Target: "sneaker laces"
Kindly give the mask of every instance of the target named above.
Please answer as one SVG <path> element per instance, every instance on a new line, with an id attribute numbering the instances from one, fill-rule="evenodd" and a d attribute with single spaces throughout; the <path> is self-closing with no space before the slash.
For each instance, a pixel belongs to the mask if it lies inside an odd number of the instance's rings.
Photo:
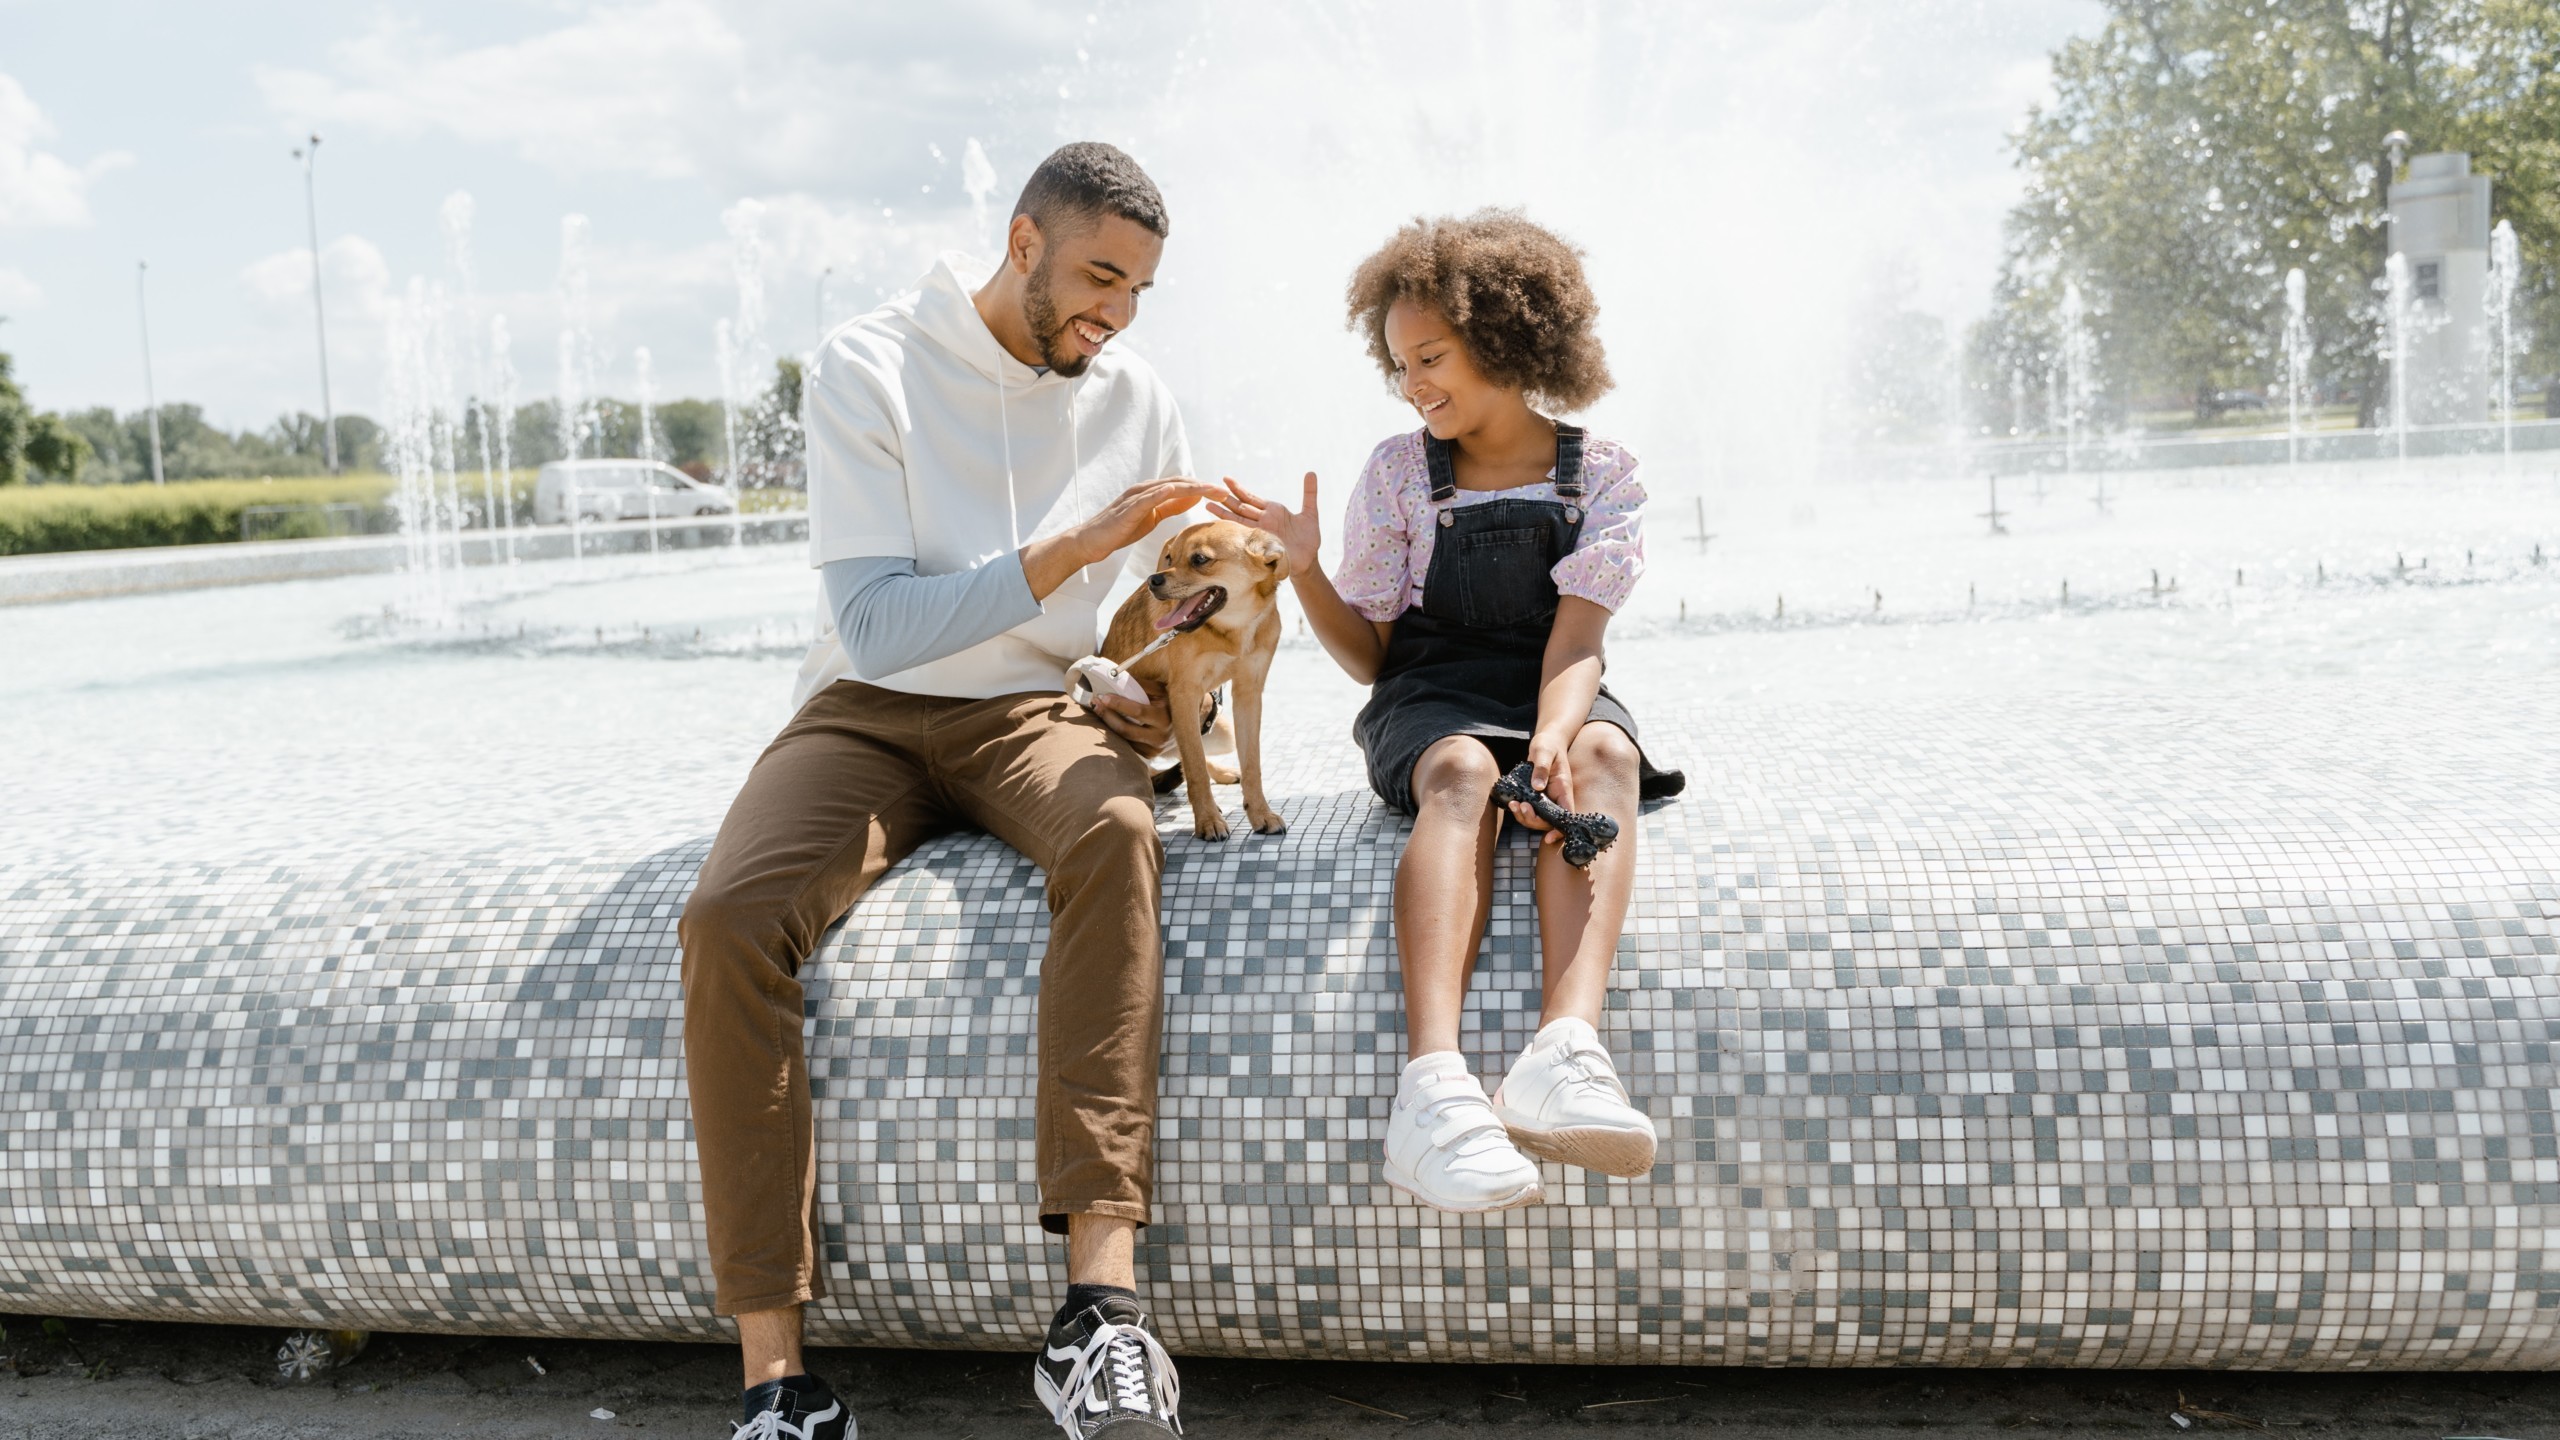
<path id="1" fill-rule="evenodd" d="M 786 1407 L 776 1406 L 759 1413 L 748 1422 L 733 1422 L 732 1440 L 806 1440 L 811 1432 L 808 1426 L 791 1424 Z"/>
<path id="2" fill-rule="evenodd" d="M 1153 1333 L 1142 1326 L 1104 1322 L 1091 1334 L 1061 1385 L 1052 1420 L 1073 1433 L 1072 1415 L 1078 1408 L 1130 1410 L 1164 1420 L 1178 1433 L 1182 1432 L 1178 1414 L 1180 1386 L 1169 1356 Z"/>
<path id="3" fill-rule="evenodd" d="M 1623 1082 L 1619 1077 L 1605 1048 L 1579 1035 L 1574 1035 L 1549 1046 L 1549 1062 L 1556 1072 L 1558 1089 L 1570 1086 L 1588 1093 L 1595 1091 L 1618 1106 L 1631 1103 Z"/>

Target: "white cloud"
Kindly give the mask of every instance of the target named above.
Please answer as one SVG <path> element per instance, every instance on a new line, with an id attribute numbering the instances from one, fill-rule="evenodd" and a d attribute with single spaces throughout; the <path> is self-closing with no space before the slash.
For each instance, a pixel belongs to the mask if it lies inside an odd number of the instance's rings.
<path id="1" fill-rule="evenodd" d="M 594 11 L 575 24 L 510 43 L 457 51 L 413 23 L 387 18 L 367 34 L 332 48 L 332 73 L 261 67 L 256 78 L 271 110 L 322 124 L 351 124 L 405 136 L 442 131 L 470 141 L 511 146 L 537 162 L 561 168 L 596 166 L 665 178 L 692 173 L 711 127 L 702 124 L 702 100 L 732 86 L 744 63 L 741 40 L 708 6 L 689 0 L 663 0 L 642 6 Z"/>
<path id="2" fill-rule="evenodd" d="M 389 266 L 379 248 L 361 236 L 342 236 L 327 243 L 322 250 L 322 275 L 327 309 L 333 333 L 341 323 L 378 325 L 384 316 L 391 289 Z M 307 325 L 311 300 L 311 251 L 298 247 L 268 255 L 242 268 L 240 278 L 249 299 L 262 319 Z"/>
<path id="3" fill-rule="evenodd" d="M 37 147 L 54 136 L 52 125 L 15 77 L 0 72 L 0 229 L 87 225 L 91 221 L 86 192 L 97 177 L 131 162 L 129 153 L 109 152 L 80 167 Z"/>
<path id="4" fill-rule="evenodd" d="M 942 34 L 901 34 L 908 21 L 876 17 L 848 32 L 842 16 L 729 13 L 705 0 L 644 0 L 640 3 L 590 5 L 567 24 L 515 40 L 460 49 L 416 22 L 384 18 L 363 36 L 332 46 L 325 70 L 261 67 L 255 77 L 269 109 L 292 124 L 345 125 L 405 136 L 436 134 L 507 148 L 546 168 L 774 185 L 870 182 L 921 157 L 879 144 L 884 133 L 906 138 L 920 119 L 944 112 L 984 113 L 986 95 L 1009 61 L 1058 28 L 1021 0 L 943 7 Z M 991 7 L 1007 11 L 998 24 L 970 12 Z M 966 53 L 970 62 L 952 66 L 943 57 Z"/>
<path id="5" fill-rule="evenodd" d="M 43 303 L 44 296 L 41 286 L 20 271 L 0 267 L 0 313 L 39 308 Z"/>

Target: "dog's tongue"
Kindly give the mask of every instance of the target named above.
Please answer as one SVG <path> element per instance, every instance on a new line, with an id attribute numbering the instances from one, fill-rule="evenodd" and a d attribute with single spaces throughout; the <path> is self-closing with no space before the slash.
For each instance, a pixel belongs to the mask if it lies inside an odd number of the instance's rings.
<path id="1" fill-rule="evenodd" d="M 1172 629 L 1188 623 L 1198 616 L 1207 605 L 1213 592 L 1205 589 L 1187 597 L 1175 607 L 1154 621 L 1154 628 L 1159 631 Z"/>

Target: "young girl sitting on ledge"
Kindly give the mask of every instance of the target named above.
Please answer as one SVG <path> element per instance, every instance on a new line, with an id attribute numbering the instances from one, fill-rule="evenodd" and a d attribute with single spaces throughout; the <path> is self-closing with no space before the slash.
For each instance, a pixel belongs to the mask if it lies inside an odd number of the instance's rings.
<path id="1" fill-rule="evenodd" d="M 1384 1142 L 1388 1182 L 1443 1211 L 1486 1212 L 1543 1200 L 1540 1170 L 1523 1152 L 1626 1177 L 1649 1171 L 1657 1143 L 1649 1118 L 1632 1107 L 1596 1032 L 1635 869 L 1633 824 L 1639 799 L 1678 793 L 1683 778 L 1646 762 L 1633 718 L 1602 684 L 1604 629 L 1642 571 L 1641 489 L 1628 451 L 1540 412 L 1583 410 L 1612 386 L 1594 322 L 1598 308 L 1573 247 L 1514 212 L 1410 223 L 1358 268 L 1348 289 L 1350 319 L 1397 393 L 1424 425 L 1376 447 L 1349 503 L 1339 584 L 1318 567 L 1317 476 L 1308 473 L 1298 512 L 1237 487 L 1224 514 L 1282 537 L 1304 615 L 1332 657 L 1374 692 L 1354 727 L 1377 795 L 1415 820 L 1396 875 L 1395 926 L 1405 983 L 1409 1052 Z M 1504 816 L 1545 835 L 1534 872 L 1544 970 L 1541 1027 L 1490 1099 L 1457 1048 L 1463 999 L 1490 914 L 1495 845 Z M 1587 812 L 1574 847 L 1528 803 L 1500 800 L 1496 786 L 1525 761 L 1527 786 L 1564 811 Z"/>

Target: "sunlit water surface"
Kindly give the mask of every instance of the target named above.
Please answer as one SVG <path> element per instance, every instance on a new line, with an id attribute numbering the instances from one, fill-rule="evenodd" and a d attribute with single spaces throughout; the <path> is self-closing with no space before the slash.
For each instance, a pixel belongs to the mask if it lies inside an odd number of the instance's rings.
<path id="1" fill-rule="evenodd" d="M 676 841 L 706 832 L 782 719 L 796 662 L 817 621 L 815 580 L 798 545 L 537 563 L 470 573 L 460 603 L 433 622 L 401 617 L 409 592 L 400 576 L 293 582 L 0 610 L 0 754 L 7 755 L 10 851 L 50 859 L 197 860 L 248 852 L 398 852 L 576 844 L 589 835 Z M 2112 477 L 2103 511 L 2089 479 L 2006 486 L 2004 535 L 1990 534 L 1981 481 L 1842 484 L 1710 508 L 1701 548 L 1694 511 L 1654 515 L 1651 571 L 1612 630 L 1610 681 L 1676 759 L 1682 714 L 1746 715 L 1772 726 L 1821 727 L 1827 714 L 1955 703 L 2024 718 L 2110 694 L 2216 700 L 2241 708 L 2277 690 L 2313 687 L 2368 701 L 2399 695 L 2476 695 L 2480 725 L 2496 725 L 2506 683 L 2560 675 L 2560 479 L 2550 468 L 2458 467 Z M 1306 790 L 1358 785 L 1347 724 L 1363 696 L 1291 621 L 1272 699 L 1276 782 Z"/>

